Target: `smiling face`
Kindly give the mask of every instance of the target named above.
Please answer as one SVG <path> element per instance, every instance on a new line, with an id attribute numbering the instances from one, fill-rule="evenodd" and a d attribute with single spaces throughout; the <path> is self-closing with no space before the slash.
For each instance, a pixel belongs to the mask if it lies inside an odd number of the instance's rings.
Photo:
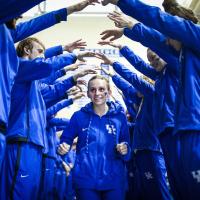
<path id="1" fill-rule="evenodd" d="M 98 78 L 94 78 L 96 79 L 91 79 L 88 84 L 88 90 L 87 94 L 88 96 L 91 100 L 95 106 L 104 105 L 106 104 L 106 101 L 110 94 L 111 93 L 108 82 L 106 79 Z"/>

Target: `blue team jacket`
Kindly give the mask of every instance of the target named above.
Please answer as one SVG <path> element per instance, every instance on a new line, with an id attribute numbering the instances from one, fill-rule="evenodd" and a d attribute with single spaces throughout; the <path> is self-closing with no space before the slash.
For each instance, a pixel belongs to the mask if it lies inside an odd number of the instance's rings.
<path id="1" fill-rule="evenodd" d="M 153 117 L 154 127 L 156 134 L 159 134 L 163 132 L 166 128 L 170 127 L 174 127 L 174 123 L 175 103 L 175 98 L 178 86 L 178 71 L 176 66 L 171 66 L 167 64 L 164 69 L 160 72 L 157 72 L 154 68 L 147 64 L 138 56 L 126 46 L 119 50 L 121 54 L 140 72 L 154 80 L 155 80 L 155 89 L 153 101 Z"/>
<path id="2" fill-rule="evenodd" d="M 133 17 L 148 26 L 153 28 L 167 36 L 176 40 L 180 41 L 182 44 L 182 49 L 180 53 L 179 81 L 176 103 L 175 120 L 175 132 L 182 130 L 200 130 L 200 109 L 198 109 L 200 106 L 200 81 L 199 76 L 200 52 L 199 48 L 200 42 L 200 26 L 195 24 L 188 20 L 162 12 L 159 8 L 147 5 L 137 0 L 119 0 L 118 5 L 123 12 L 128 15 Z M 143 14 L 145 11 L 145 15 Z"/>
<path id="3" fill-rule="evenodd" d="M 57 70 L 58 71 L 52 73 L 49 77 L 44 78 L 40 80 L 42 83 L 51 84 L 53 84 L 57 81 L 55 80 L 65 75 L 66 73 L 64 69 L 61 69 Z M 59 56 L 57 55 L 63 54 L 63 50 L 61 45 L 57 45 L 59 46 L 56 46 L 49 48 L 45 50 L 45 58 L 49 58 L 55 56 Z"/>
<path id="4" fill-rule="evenodd" d="M 0 72 L 0 123 L 4 123 L 6 127 L 8 122 L 8 117 L 10 110 L 10 95 L 12 87 L 14 83 L 14 78 L 17 72 L 18 68 L 18 60 L 15 49 L 13 40 L 8 29 L 7 29 L 6 25 L 2 24 L 3 25 L 0 25 Z"/>
<path id="5" fill-rule="evenodd" d="M 127 155 L 123 156 L 119 155 L 116 151 L 116 144 L 122 142 L 127 142 L 129 145 L 129 133 L 125 114 L 122 112 L 123 108 L 118 104 L 112 102 L 108 102 L 109 107 L 109 111 L 104 115 L 100 117 L 94 113 L 92 103 L 88 104 L 80 110 L 74 113 L 70 121 L 68 129 L 65 129 L 61 138 L 61 141 L 67 143 L 71 145 L 74 138 L 78 136 L 77 153 L 76 161 L 73 170 L 73 175 L 74 181 L 76 188 L 87 188 L 100 190 L 104 190 L 122 187 L 125 180 L 125 165 L 124 160 L 129 159 L 130 155 L 130 148 Z"/>
<path id="6" fill-rule="evenodd" d="M 14 82 L 14 78 L 17 72 L 18 68 L 18 59 L 16 55 L 15 47 L 14 46 L 14 42 L 17 42 L 33 34 L 51 26 L 63 20 L 66 20 L 67 13 L 66 9 L 59 9 L 61 10 L 54 11 L 26 22 L 17 25 L 16 29 L 8 29 L 4 24 L 0 25 L 0 34 L 1 38 L 0 42 L 1 44 L 0 55 L 1 53 L 0 62 L 0 89 L 0 124 L 3 123 L 6 127 L 8 122 L 8 117 L 10 110 L 10 96 L 12 87 Z M 27 0 L 25 4 L 24 0 L 17 4 L 24 3 L 22 7 L 26 8 L 26 3 L 31 2 Z M 8 1 L 8 5 L 15 2 Z M 14 11 L 15 8 L 10 7 L 9 9 Z M 1 4 L 1 8 L 7 3 Z M 0 15 L 4 13 L 1 12 Z M 71 56 L 74 57 L 76 56 Z"/>
<path id="7" fill-rule="evenodd" d="M 10 112 L 8 128 L 6 136 L 8 141 L 24 141 L 31 142 L 42 147 L 46 147 L 47 142 L 45 130 L 46 126 L 46 106 L 44 100 L 43 93 L 45 90 L 46 96 L 49 100 L 53 100 L 57 98 L 56 94 L 64 95 L 65 91 L 74 85 L 73 77 L 68 78 L 67 80 L 63 80 L 62 82 L 57 84 L 55 88 L 52 86 L 50 91 L 46 91 L 48 90 L 47 86 L 42 92 L 41 87 L 41 83 L 38 79 L 49 75 L 54 67 L 55 66 L 63 65 L 63 58 L 60 59 L 61 62 L 59 64 L 59 57 L 57 58 L 52 57 L 48 59 L 40 58 L 32 60 L 20 59 L 20 64 L 19 68 L 12 91 L 11 96 L 11 112 Z"/>
<path id="8" fill-rule="evenodd" d="M 133 72 L 128 69 L 118 62 L 114 62 L 113 65 L 114 70 L 118 73 L 126 80 L 133 85 L 134 88 L 145 96 L 141 104 L 137 116 L 134 129 L 133 144 L 133 150 L 143 150 L 143 149 L 162 152 L 161 151 L 161 147 L 158 139 L 155 133 L 153 122 L 153 115 L 152 117 L 153 109 L 152 105 L 153 103 L 153 96 L 155 92 L 155 90 L 154 86 L 140 78 Z"/>
<path id="9" fill-rule="evenodd" d="M 139 106 L 141 100 L 142 99 L 138 97 L 136 89 L 127 81 L 118 75 L 117 74 L 113 76 L 112 75 L 112 79 L 114 83 L 123 93 L 123 99 L 127 108 L 128 111 L 132 118 L 135 119 L 137 112 L 137 111 L 134 107 L 134 103 L 137 106 Z"/>

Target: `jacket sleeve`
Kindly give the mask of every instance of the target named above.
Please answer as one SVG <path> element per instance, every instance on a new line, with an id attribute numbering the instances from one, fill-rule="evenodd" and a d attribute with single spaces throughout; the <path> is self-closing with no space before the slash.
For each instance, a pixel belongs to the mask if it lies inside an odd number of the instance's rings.
<path id="1" fill-rule="evenodd" d="M 134 102 L 129 99 L 129 97 L 127 97 L 123 98 L 123 99 L 127 108 L 128 112 L 131 116 L 134 121 L 135 118 L 137 113 L 135 108 L 134 107 Z"/>
<path id="2" fill-rule="evenodd" d="M 77 116 L 77 112 L 75 112 L 72 116 L 69 122 L 69 126 L 64 130 L 62 135 L 61 138 L 60 143 L 63 143 L 64 142 L 70 145 L 71 146 L 73 142 L 74 138 L 76 138 L 78 136 L 77 129 L 78 121 Z"/>
<path id="3" fill-rule="evenodd" d="M 4 23 L 16 17 L 20 16 L 20 15 L 36 5 L 44 1 L 44 0 L 10 0 L 0 0 L 0 24 Z"/>
<path id="4" fill-rule="evenodd" d="M 41 79 L 41 78 L 49 76 L 52 71 L 52 66 L 48 63 L 42 58 L 37 58 L 33 60 L 30 60 L 20 59 L 18 72 L 16 78 L 14 79 L 18 82 L 31 81 Z"/>
<path id="5" fill-rule="evenodd" d="M 175 50 L 170 46 L 166 44 L 166 36 L 155 30 L 144 25 L 140 23 L 138 23 L 131 29 L 125 28 L 124 31 L 124 35 L 131 39 L 132 40 L 139 42 L 144 46 L 148 47 L 161 57 L 169 66 L 173 70 L 177 71 L 178 70 L 179 62 L 179 55 L 177 51 Z"/>
<path id="6" fill-rule="evenodd" d="M 62 54 L 63 54 L 63 52 L 62 45 L 57 45 L 59 46 L 56 46 L 49 48 L 45 50 L 45 58 L 48 58 Z"/>
<path id="7" fill-rule="evenodd" d="M 167 13 L 160 10 L 160 8 L 152 6 L 147 5 L 142 2 L 138 0 L 119 0 L 118 3 L 119 8 L 126 14 L 132 17 L 146 25 L 157 30 L 158 31 L 171 38 L 179 41 L 189 48 L 191 48 L 197 52 L 200 53 L 200 26 L 196 25 L 192 22 L 176 16 L 173 16 Z"/>
<path id="8" fill-rule="evenodd" d="M 75 63 L 77 58 L 75 54 L 73 53 L 65 53 L 67 54 L 63 54 L 56 56 L 54 56 L 50 58 L 47 58 L 45 59 L 47 63 L 51 64 L 53 68 L 54 72 L 55 71 L 59 70 L 68 65 Z"/>
<path id="9" fill-rule="evenodd" d="M 69 105 L 73 104 L 73 100 L 71 99 L 66 99 L 64 100 L 63 100 L 59 102 L 47 109 L 47 118 L 52 117 L 50 116 L 54 115 L 60 110 L 64 108 L 69 106 Z"/>
<path id="10" fill-rule="evenodd" d="M 66 118 L 57 118 L 55 117 L 49 120 L 49 124 L 53 126 L 67 126 L 69 124 L 69 120 Z"/>
<path id="11" fill-rule="evenodd" d="M 66 73 L 64 69 L 60 69 L 62 70 L 57 70 L 56 72 L 51 74 L 51 75 L 46 78 L 41 79 L 40 81 L 43 83 L 50 84 L 54 84 L 56 80 L 65 75 Z"/>
<path id="12" fill-rule="evenodd" d="M 134 100 L 137 96 L 137 92 L 135 88 L 127 81 L 118 75 L 114 75 L 112 78 L 113 81 L 116 86 L 123 92 L 124 96 L 129 97 L 129 99 L 133 100 L 134 102 Z"/>
<path id="13" fill-rule="evenodd" d="M 42 95 L 47 107 L 49 107 L 49 103 L 50 105 L 52 101 L 56 101 L 58 99 L 63 98 L 63 96 L 65 96 L 66 89 L 67 90 L 76 84 L 72 76 L 68 78 L 63 80 L 53 85 L 49 85 L 42 83 L 40 84 L 40 88 Z"/>
<path id="14" fill-rule="evenodd" d="M 135 89 L 140 92 L 145 96 L 148 95 L 152 95 L 154 92 L 154 86 L 147 82 L 141 78 L 138 77 L 138 75 L 128 69 L 124 66 L 118 62 L 114 62 L 113 65 L 114 70 L 121 76 L 131 84 L 132 84 Z"/>
<path id="15" fill-rule="evenodd" d="M 152 79 L 155 80 L 157 76 L 160 73 L 156 72 L 156 71 L 153 67 L 148 64 L 141 58 L 134 53 L 131 49 L 126 46 L 124 46 L 120 51 L 120 52 L 129 62 L 134 68 L 143 74 Z"/>
<path id="16" fill-rule="evenodd" d="M 62 21 L 66 21 L 67 15 L 67 10 L 65 9 L 66 8 L 55 11 L 53 11 L 49 13 L 43 15 L 28 21 L 27 22 L 19 23 L 16 28 L 11 30 L 11 34 L 15 43 L 43 30 L 48 28 Z"/>

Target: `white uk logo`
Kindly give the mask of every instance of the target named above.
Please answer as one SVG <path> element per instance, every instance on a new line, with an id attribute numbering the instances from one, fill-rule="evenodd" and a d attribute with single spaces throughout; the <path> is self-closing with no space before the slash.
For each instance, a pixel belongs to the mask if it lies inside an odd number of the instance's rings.
<path id="1" fill-rule="evenodd" d="M 116 132 L 116 129 L 114 125 L 106 124 L 106 130 L 107 130 L 109 134 L 114 134 L 115 136 Z"/>
<path id="2" fill-rule="evenodd" d="M 149 172 L 145 172 L 144 174 L 147 179 L 148 180 L 153 179 L 153 175 Z"/>
<path id="3" fill-rule="evenodd" d="M 196 179 L 197 182 L 200 183 L 200 170 L 195 170 L 197 171 L 192 171 L 191 173 L 194 179 Z"/>

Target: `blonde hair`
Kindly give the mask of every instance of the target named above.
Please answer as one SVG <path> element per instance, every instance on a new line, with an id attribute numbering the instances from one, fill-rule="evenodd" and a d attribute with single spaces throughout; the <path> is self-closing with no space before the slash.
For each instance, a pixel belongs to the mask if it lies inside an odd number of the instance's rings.
<path id="1" fill-rule="evenodd" d="M 149 83 L 153 85 L 155 84 L 155 81 L 144 75 L 143 75 L 140 77 Z"/>
<path id="2" fill-rule="evenodd" d="M 92 77 L 88 82 L 88 90 L 90 86 L 90 82 L 96 79 L 104 80 L 106 83 L 107 87 L 109 91 L 111 90 L 110 86 L 109 81 L 106 77 L 100 75 L 96 75 Z"/>
<path id="3" fill-rule="evenodd" d="M 197 18 L 192 10 L 188 8 L 186 8 L 177 3 L 176 0 L 164 0 L 163 4 L 162 4 L 165 11 L 169 13 L 174 16 L 178 16 L 187 20 L 189 20 L 196 24 L 198 23 L 198 18 Z"/>

